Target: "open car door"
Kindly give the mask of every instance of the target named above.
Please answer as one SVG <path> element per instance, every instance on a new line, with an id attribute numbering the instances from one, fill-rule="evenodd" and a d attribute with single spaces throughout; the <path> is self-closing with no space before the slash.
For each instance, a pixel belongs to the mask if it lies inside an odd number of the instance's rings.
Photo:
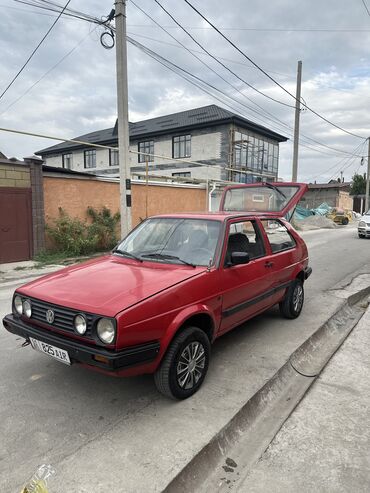
<path id="1" fill-rule="evenodd" d="M 285 183 L 277 182 L 275 183 L 265 182 L 250 184 L 232 185 L 225 188 L 221 199 L 220 207 L 220 211 L 227 211 L 250 212 L 268 214 L 277 217 L 284 217 L 288 220 L 290 220 L 299 201 L 308 189 L 307 184 L 297 183 Z"/>

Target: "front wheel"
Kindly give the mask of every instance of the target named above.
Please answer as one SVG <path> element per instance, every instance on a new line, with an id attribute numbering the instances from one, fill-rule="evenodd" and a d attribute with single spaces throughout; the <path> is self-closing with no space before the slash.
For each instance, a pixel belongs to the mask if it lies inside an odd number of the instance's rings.
<path id="1" fill-rule="evenodd" d="M 281 314 L 286 318 L 291 319 L 297 318 L 300 314 L 302 310 L 304 301 L 304 290 L 303 283 L 299 278 L 292 282 L 292 283 L 288 289 L 284 299 L 280 302 L 279 306 Z"/>
<path id="2" fill-rule="evenodd" d="M 155 373 L 154 378 L 157 389 L 164 395 L 173 399 L 185 399 L 191 396 L 199 389 L 203 382 L 208 369 L 210 354 L 210 342 L 207 335 L 200 329 L 196 327 L 187 327 L 174 338 L 169 347 L 163 359 L 159 368 Z"/>

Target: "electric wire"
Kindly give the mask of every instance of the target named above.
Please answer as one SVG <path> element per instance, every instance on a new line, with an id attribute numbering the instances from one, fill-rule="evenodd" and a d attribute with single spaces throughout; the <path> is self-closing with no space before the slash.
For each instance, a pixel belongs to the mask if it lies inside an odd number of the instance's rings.
<path id="1" fill-rule="evenodd" d="M 32 58 L 43 43 L 56 24 L 71 1 L 72 0 L 68 0 L 67 2 L 58 16 L 47 31 L 46 33 L 33 51 L 19 70 L 0 95 L 0 99 L 3 97 L 16 80 L 23 71 Z"/>
<path id="2" fill-rule="evenodd" d="M 72 11 L 80 14 L 78 18 L 81 18 L 100 25 L 105 24 L 101 20 L 78 11 Z M 305 138 L 314 142 L 321 146 L 325 147 L 337 153 L 349 154 L 349 152 L 338 149 L 333 148 L 329 146 L 307 136 Z M 62 8 L 58 4 L 46 1 L 40 0 L 41 3 L 49 5 L 53 5 L 54 7 L 54 11 L 60 11 L 55 9 Z M 28 5 L 39 6 L 34 4 L 38 1 L 36 0 L 32 1 L 16 0 L 20 3 L 24 3 Z M 304 145 L 301 141 L 301 145 L 310 149 L 317 152 L 322 152 L 320 153 L 329 155 L 321 150 L 320 150 L 308 145 Z M 277 119 L 283 126 L 292 129 L 286 123 L 281 121 Z M 70 15 L 74 16 L 77 14 L 71 14 L 68 12 Z M 264 112 L 269 113 L 262 108 L 261 108 Z M 238 100 L 237 104 L 242 104 Z M 250 110 L 255 111 L 251 107 Z M 40 8 L 46 8 L 41 6 L 40 6 Z M 63 13 L 66 15 L 67 11 Z M 211 94 L 212 97 L 216 97 L 215 96 Z M 220 101 L 224 104 L 226 102 Z M 270 115 L 276 119 L 272 114 Z M 225 96 L 229 97 L 228 95 Z M 303 134 L 300 135 L 304 136 Z"/>
<path id="3" fill-rule="evenodd" d="M 67 58 L 96 30 L 98 26 L 97 25 L 94 29 L 85 36 L 70 50 L 55 64 L 49 69 L 38 79 L 25 91 L 18 97 L 9 104 L 0 114 L 0 116 L 5 113 L 25 96 L 37 85 L 55 69 Z"/>
<path id="4" fill-rule="evenodd" d="M 289 107 L 293 108 L 295 107 L 282 101 L 276 99 L 270 96 L 256 88 L 238 75 L 216 57 L 210 52 L 191 34 L 178 22 L 175 18 L 158 0 L 154 0 L 157 5 L 182 29 L 193 41 L 195 43 L 209 56 L 229 72 L 235 77 L 252 89 L 261 95 L 279 104 Z"/>
<path id="5" fill-rule="evenodd" d="M 270 80 L 279 87 L 287 94 L 295 100 L 297 100 L 295 96 L 282 85 L 267 72 L 255 62 L 220 30 L 205 16 L 195 7 L 191 3 L 189 0 L 184 0 L 186 4 L 190 7 L 205 21 L 245 58 L 257 68 Z M 347 134 L 363 140 L 366 138 L 345 129 L 331 121 L 313 109 L 305 103 L 301 102 L 302 105 L 308 110 L 327 123 L 336 128 Z"/>
<path id="6" fill-rule="evenodd" d="M 237 109 L 224 100 L 210 92 L 202 84 L 222 94 L 240 105 L 245 106 L 244 104 L 239 101 L 234 101 L 236 100 L 219 89 L 184 69 L 158 54 L 141 43 L 127 36 L 127 41 L 132 44 L 164 66 L 200 89 L 215 99 L 219 101 L 228 107 L 234 112 L 240 113 L 240 109 Z M 325 152 L 320 149 L 317 149 L 306 143 L 305 144 L 301 142 L 301 146 L 326 155 L 333 155 Z M 347 151 L 339 150 L 333 148 L 335 152 L 343 153 L 347 155 L 353 155 Z"/>
<path id="7" fill-rule="evenodd" d="M 256 106 L 270 117 L 264 117 L 268 120 L 273 121 L 277 124 L 283 127 L 286 133 L 286 129 L 293 131 L 292 127 L 288 125 L 277 117 L 249 98 L 241 91 L 222 76 L 207 64 L 204 65 L 213 72 L 225 82 Z M 201 50 L 230 72 L 235 76 L 248 85 L 250 84 L 247 83 L 220 61 L 200 44 L 191 34 L 187 32 L 168 10 L 164 8 L 158 0 L 154 0 L 160 7 L 176 24 L 179 27 L 202 49 Z M 132 0 L 131 3 L 167 34 L 203 64 L 205 63 L 197 56 L 186 46 L 164 28 L 151 16 L 140 7 Z M 309 137 L 301 133 L 301 138 L 304 137 L 304 138 L 338 153 L 348 154 L 346 151 L 338 150 Z M 259 115 L 262 115 L 251 107 L 245 106 L 250 110 Z M 239 101 L 238 104 L 242 104 Z"/>

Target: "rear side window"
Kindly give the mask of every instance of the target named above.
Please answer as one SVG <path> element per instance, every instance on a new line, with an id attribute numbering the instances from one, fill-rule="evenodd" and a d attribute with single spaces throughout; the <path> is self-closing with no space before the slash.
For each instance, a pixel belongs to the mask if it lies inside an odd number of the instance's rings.
<path id="1" fill-rule="evenodd" d="M 268 237 L 271 247 L 273 253 L 277 253 L 295 247 L 296 243 L 294 239 L 290 234 L 287 229 L 280 221 L 276 220 L 261 220 L 262 224 Z"/>

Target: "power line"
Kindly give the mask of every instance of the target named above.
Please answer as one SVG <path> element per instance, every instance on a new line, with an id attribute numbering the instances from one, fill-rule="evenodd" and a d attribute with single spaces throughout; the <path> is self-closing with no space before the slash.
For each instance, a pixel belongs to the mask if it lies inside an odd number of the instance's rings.
<path id="1" fill-rule="evenodd" d="M 362 0 L 362 2 L 365 8 L 368 15 L 370 16 L 370 11 L 365 1 L 366 0 Z"/>
<path id="2" fill-rule="evenodd" d="M 51 2 L 44 0 L 28 0 L 28 2 L 24 0 L 16 0 L 16 1 L 30 5 L 37 6 L 43 9 L 51 10 L 59 12 L 58 8 L 62 7 L 56 3 Z M 70 9 L 68 9 L 68 13 L 64 11 L 64 15 L 70 15 L 75 18 L 77 12 L 78 18 L 101 25 L 105 25 L 105 21 L 97 19 L 98 18 L 82 13 L 84 12 L 73 11 Z M 311 141 L 316 143 L 321 146 L 325 147 L 335 152 L 340 153 L 349 154 L 349 152 L 338 149 L 333 148 L 329 146 L 307 136 L 304 137 Z M 292 129 L 285 123 L 278 119 L 273 115 L 255 103 L 252 102 L 262 109 L 262 111 L 272 116 L 273 119 L 278 122 L 280 122 L 276 124 Z M 302 145 L 303 146 L 315 151 L 325 154 L 322 150 L 320 150 L 308 145 Z M 237 104 L 241 104 L 251 110 L 260 115 L 260 113 L 244 104 L 232 98 Z M 43 6 L 37 4 L 37 2 L 48 5 L 52 5 L 52 8 Z M 218 100 L 229 106 L 231 106 L 218 98 L 216 98 Z M 230 98 L 230 96 L 224 93 L 223 93 L 226 97 Z M 215 96 L 206 91 L 210 95 L 215 98 Z M 204 84 L 208 84 L 206 82 L 202 81 Z M 220 92 L 216 87 L 215 90 Z M 192 83 L 195 83 L 190 81 L 187 79 L 185 79 Z M 199 87 L 203 90 L 205 88 Z M 193 74 L 189 74 L 190 76 Z"/>
<path id="3" fill-rule="evenodd" d="M 232 46 L 244 57 L 257 68 L 267 77 L 275 84 L 296 101 L 296 97 L 270 75 L 247 55 L 233 42 L 224 34 L 205 16 L 195 7 L 188 0 L 184 0 L 190 7 L 218 33 Z M 322 120 L 345 133 L 363 140 L 366 138 L 347 130 L 332 122 L 311 108 L 303 102 L 301 102 L 302 105 Z"/>
<path id="4" fill-rule="evenodd" d="M 228 107 L 234 112 L 241 113 L 240 109 L 236 109 L 228 102 L 212 93 L 203 86 L 205 86 L 217 92 L 240 105 L 246 107 L 259 114 L 259 113 L 231 96 L 205 81 L 199 77 L 194 75 L 155 52 L 132 38 L 128 37 L 128 42 L 132 44 L 164 66 L 184 79 L 200 89 L 204 92 Z M 320 153 L 328 155 L 329 154 L 308 144 L 303 144 L 301 141 L 301 146 Z M 319 144 L 337 153 L 341 153 L 352 156 L 349 152 L 333 148 L 324 144 L 320 143 Z"/>
<path id="5" fill-rule="evenodd" d="M 222 66 L 229 72 L 238 79 L 252 89 L 258 93 L 271 100 L 277 103 L 293 108 L 293 106 L 281 101 L 277 100 L 261 91 L 246 81 L 233 71 L 216 57 L 212 54 L 183 27 L 172 15 L 158 0 L 154 0 L 161 9 L 188 35 L 193 41 L 195 43 L 209 56 Z"/>
<path id="6" fill-rule="evenodd" d="M 170 12 L 166 10 L 158 0 L 154 0 L 160 7 L 176 24 L 180 28 L 209 56 L 227 70 L 240 80 L 250 86 L 250 84 L 240 77 L 235 72 L 230 69 L 226 65 L 219 61 L 219 59 L 206 50 L 203 45 L 199 42 L 178 22 Z M 222 77 L 216 72 L 211 68 L 211 70 L 217 74 L 221 79 L 230 85 L 236 90 L 244 97 L 245 97 L 254 104 L 265 113 L 271 117 L 272 117 L 272 121 L 278 122 L 277 124 L 289 129 L 292 130 L 292 128 L 284 122 L 283 122 L 274 115 L 266 110 L 246 96 L 237 88 Z M 132 1 L 133 4 L 149 18 L 158 26 L 174 39 L 182 46 L 188 51 L 190 50 L 180 42 L 173 36 L 148 14 L 144 10 L 139 7 Z M 301 134 L 302 136 L 311 141 L 336 152 L 347 154 L 347 152 L 332 148 L 316 140 Z M 251 108 L 247 107 L 251 110 L 260 115 L 261 114 Z M 271 121 L 271 118 L 266 118 Z M 201 63 L 204 63 L 201 59 Z M 207 64 L 206 66 L 210 68 Z M 198 60 L 200 59 L 196 57 Z"/>
<path id="7" fill-rule="evenodd" d="M 70 50 L 55 64 L 47 71 L 36 81 L 23 93 L 17 98 L 10 103 L 0 114 L 0 116 L 7 112 L 7 111 L 19 101 L 26 95 L 39 83 L 46 77 L 56 68 L 68 57 L 90 36 L 92 32 L 96 30 L 98 26 L 96 26 L 92 31 L 88 33 L 88 35 L 84 37 Z"/>
<path id="8" fill-rule="evenodd" d="M 337 33 L 364 33 L 370 32 L 370 29 L 350 29 L 322 28 L 256 28 L 234 27 L 219 27 L 224 31 L 234 31 L 267 32 L 310 32 L 317 33 L 321 32 L 326 33 L 326 32 Z M 184 26 L 190 30 L 212 30 L 212 27 L 200 26 Z M 145 29 L 149 27 L 153 28 L 155 27 L 148 24 L 141 25 L 133 24 L 128 24 L 128 27 L 133 28 L 141 28 Z M 166 28 L 177 29 L 177 26 L 163 26 Z"/>
<path id="9" fill-rule="evenodd" d="M 1 94 L 0 99 L 1 99 L 12 85 L 22 72 L 42 44 L 56 24 L 71 1 L 72 0 L 68 0 L 66 4 L 61 11 L 56 19 L 43 37 L 26 61 L 21 68 L 13 78 Z"/>

